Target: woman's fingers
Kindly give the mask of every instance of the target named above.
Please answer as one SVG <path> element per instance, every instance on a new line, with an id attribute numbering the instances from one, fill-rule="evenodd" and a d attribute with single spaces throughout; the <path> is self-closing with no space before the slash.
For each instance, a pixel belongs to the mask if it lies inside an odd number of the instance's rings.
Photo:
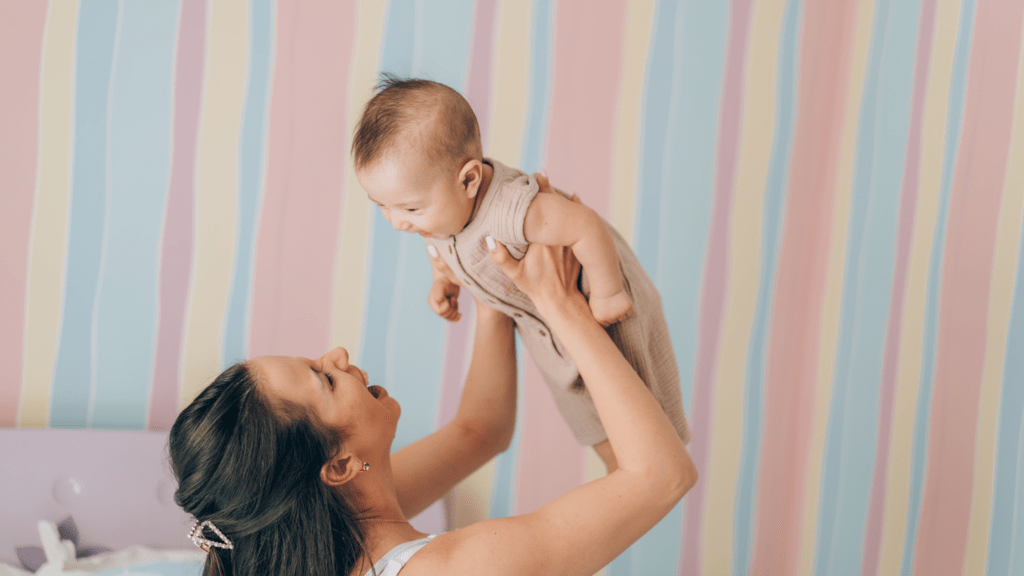
<path id="1" fill-rule="evenodd" d="M 518 270 L 520 263 L 511 257 L 506 247 L 501 243 L 495 240 L 488 235 L 485 239 L 492 258 L 509 278 L 513 278 Z"/>

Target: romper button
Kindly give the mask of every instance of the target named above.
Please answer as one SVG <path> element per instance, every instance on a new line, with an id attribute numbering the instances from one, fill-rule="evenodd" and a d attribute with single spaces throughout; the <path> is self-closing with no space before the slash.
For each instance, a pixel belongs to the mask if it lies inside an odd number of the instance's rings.
<path id="1" fill-rule="evenodd" d="M 522 317 L 522 314 L 517 312 L 514 312 L 513 315 L 514 317 L 518 318 Z"/>
<path id="2" fill-rule="evenodd" d="M 540 330 L 540 335 L 546 337 L 547 335 L 545 331 L 544 330 Z"/>
<path id="3" fill-rule="evenodd" d="M 453 253 L 453 248 L 450 244 L 448 247 L 449 253 Z"/>
<path id="4" fill-rule="evenodd" d="M 467 286 L 472 286 L 472 282 L 467 278 L 464 278 L 463 280 Z"/>

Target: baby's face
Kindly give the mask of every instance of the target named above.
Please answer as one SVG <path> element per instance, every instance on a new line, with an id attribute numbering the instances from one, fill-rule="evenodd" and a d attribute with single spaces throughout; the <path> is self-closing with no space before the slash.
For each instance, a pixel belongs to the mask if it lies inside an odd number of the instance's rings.
<path id="1" fill-rule="evenodd" d="M 461 185 L 457 173 L 436 176 L 436 171 L 422 158 L 414 158 L 412 154 L 407 154 L 401 159 L 392 154 L 356 171 L 357 179 L 367 192 L 369 199 L 381 208 L 383 216 L 396 230 L 439 239 L 451 237 L 461 231 L 469 220 L 473 207 L 473 200 L 465 186 Z"/>

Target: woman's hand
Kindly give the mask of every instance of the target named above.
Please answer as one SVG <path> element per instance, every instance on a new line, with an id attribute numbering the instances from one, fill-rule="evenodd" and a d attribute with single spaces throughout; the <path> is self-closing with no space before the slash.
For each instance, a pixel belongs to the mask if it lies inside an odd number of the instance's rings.
<path id="1" fill-rule="evenodd" d="M 488 237 L 488 248 L 493 258 L 509 279 L 541 309 L 548 305 L 555 305 L 578 299 L 586 303 L 576 284 L 581 267 L 570 247 L 555 247 L 538 244 L 531 244 L 522 260 L 518 261 L 511 257 L 504 245 Z M 556 193 L 545 174 L 533 174 L 539 186 L 539 193 Z M 578 204 L 583 204 L 575 194 L 570 200 Z"/>
<path id="2" fill-rule="evenodd" d="M 492 257 L 506 275 L 524 293 L 530 298 L 542 313 L 553 306 L 563 306 L 579 300 L 586 307 L 585 299 L 576 287 L 580 271 L 580 265 L 569 247 L 556 247 L 532 243 L 523 258 L 517 262 L 508 252 L 504 245 L 488 237 L 488 247 Z"/>

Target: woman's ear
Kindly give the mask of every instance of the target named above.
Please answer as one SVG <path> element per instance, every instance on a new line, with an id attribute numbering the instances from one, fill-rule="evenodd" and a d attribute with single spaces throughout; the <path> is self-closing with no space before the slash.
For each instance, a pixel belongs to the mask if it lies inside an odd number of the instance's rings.
<path id="1" fill-rule="evenodd" d="M 351 453 L 340 453 L 334 457 L 323 465 L 320 472 L 321 481 L 330 488 L 335 488 L 344 485 L 358 474 L 362 469 L 362 463 L 357 461 Z"/>
<path id="2" fill-rule="evenodd" d="M 471 159 L 464 164 L 459 173 L 459 184 L 465 188 L 468 198 L 474 198 L 478 192 L 483 176 L 483 163 L 479 160 L 475 159 Z"/>

